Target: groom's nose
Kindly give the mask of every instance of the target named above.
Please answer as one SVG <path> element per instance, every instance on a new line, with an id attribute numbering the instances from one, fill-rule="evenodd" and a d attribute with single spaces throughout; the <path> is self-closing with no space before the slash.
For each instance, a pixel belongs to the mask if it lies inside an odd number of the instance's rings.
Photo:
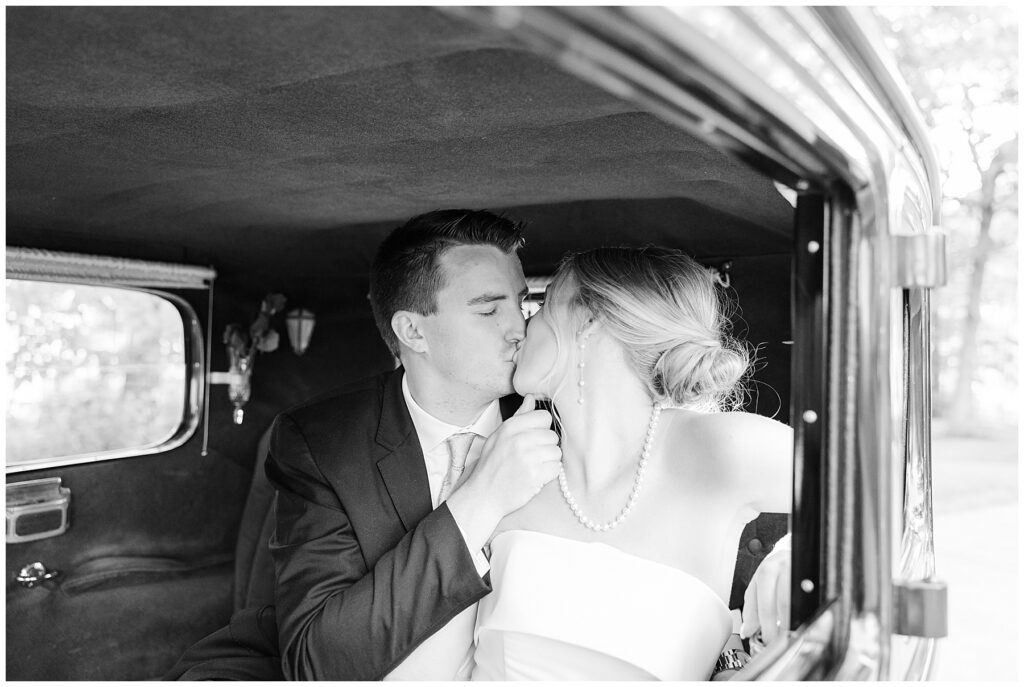
<path id="1" fill-rule="evenodd" d="M 526 327 L 526 321 L 520 308 L 516 308 L 508 325 L 506 336 L 507 340 L 514 344 L 518 347 L 521 342 L 525 337 Z"/>

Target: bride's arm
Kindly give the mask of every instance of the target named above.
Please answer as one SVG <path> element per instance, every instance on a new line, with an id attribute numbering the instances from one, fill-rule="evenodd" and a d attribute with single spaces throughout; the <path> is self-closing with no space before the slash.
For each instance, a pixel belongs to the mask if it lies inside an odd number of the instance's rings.
<path id="1" fill-rule="evenodd" d="M 726 413 L 719 416 L 718 428 L 722 463 L 726 466 L 730 492 L 740 495 L 741 501 L 755 512 L 789 513 L 792 505 L 793 455 L 793 430 L 788 426 L 765 417 L 746 413 Z M 790 545 L 788 533 L 777 543 L 775 548 L 759 565 L 745 592 L 741 635 L 747 638 L 761 630 L 759 635 L 767 643 L 783 635 L 789 614 Z"/>

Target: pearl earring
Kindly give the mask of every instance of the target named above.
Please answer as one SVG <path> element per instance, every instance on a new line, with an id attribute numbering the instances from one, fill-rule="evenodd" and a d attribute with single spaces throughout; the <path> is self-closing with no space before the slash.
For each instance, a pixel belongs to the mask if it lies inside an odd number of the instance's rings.
<path id="1" fill-rule="evenodd" d="M 583 368 L 585 367 L 585 363 L 583 359 L 586 345 L 586 340 L 589 336 L 589 333 L 584 336 L 579 345 L 578 380 L 578 392 L 577 403 L 581 405 L 584 403 L 583 390 L 585 383 L 583 376 Z"/>

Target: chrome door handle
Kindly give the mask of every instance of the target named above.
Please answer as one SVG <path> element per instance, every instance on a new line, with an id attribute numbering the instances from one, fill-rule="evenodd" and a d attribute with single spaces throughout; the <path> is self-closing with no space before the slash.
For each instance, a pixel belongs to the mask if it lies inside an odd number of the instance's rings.
<path id="1" fill-rule="evenodd" d="M 23 586 L 27 588 L 31 588 L 37 585 L 54 579 L 60 575 L 60 571 L 56 570 L 48 570 L 45 565 L 40 562 L 34 562 L 23 567 L 17 576 L 16 581 Z"/>

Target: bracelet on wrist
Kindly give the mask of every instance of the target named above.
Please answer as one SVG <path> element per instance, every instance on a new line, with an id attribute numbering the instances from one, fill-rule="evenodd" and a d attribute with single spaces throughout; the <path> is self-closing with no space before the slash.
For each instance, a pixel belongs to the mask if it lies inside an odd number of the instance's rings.
<path id="1" fill-rule="evenodd" d="M 711 674 L 712 677 L 721 672 L 728 670 L 740 670 L 750 660 L 750 656 L 746 652 L 736 649 L 729 649 L 721 653 Z"/>

